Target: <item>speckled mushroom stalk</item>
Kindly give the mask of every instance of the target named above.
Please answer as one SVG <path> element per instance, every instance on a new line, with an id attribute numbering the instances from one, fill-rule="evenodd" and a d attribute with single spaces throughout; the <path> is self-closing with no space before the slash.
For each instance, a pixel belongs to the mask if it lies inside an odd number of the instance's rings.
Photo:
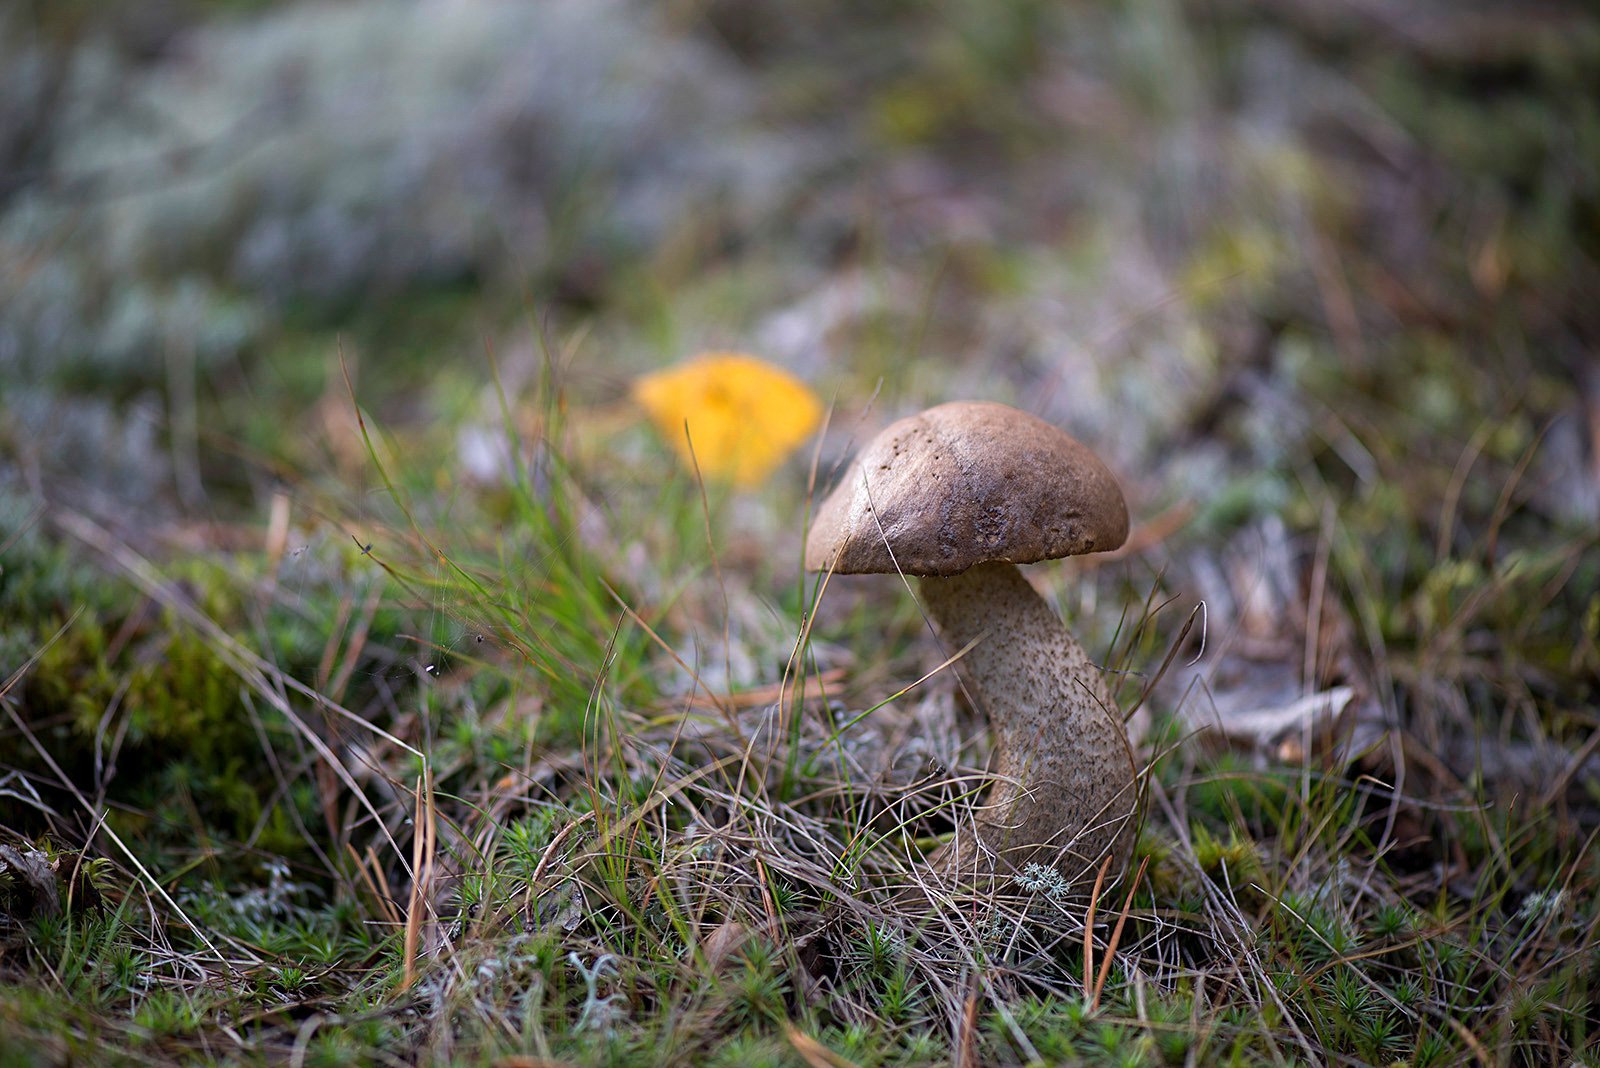
<path id="1" fill-rule="evenodd" d="M 1014 564 L 990 561 L 951 577 L 925 577 L 919 580 L 923 601 L 952 652 L 976 641 L 957 664 L 957 670 L 987 714 L 995 737 L 994 785 L 973 815 L 976 836 L 959 834 L 933 861 L 956 874 L 1014 870 L 1029 862 L 1042 862 L 1074 877 L 1095 872 L 1106 854 L 1125 859 L 1131 835 L 1137 773 L 1122 721 L 1102 675 L 1081 646 Z"/>
<path id="2" fill-rule="evenodd" d="M 1032 861 L 1049 864 L 1074 883 L 1092 877 L 1106 854 L 1122 869 L 1133 837 L 1136 769 L 1121 718 L 1098 668 L 1014 565 L 1117 548 L 1129 530 L 1126 503 L 1113 475 L 1089 449 L 1057 427 L 1020 410 L 987 402 L 954 402 L 894 422 L 868 443 L 818 510 L 806 545 L 806 567 L 843 574 L 901 574 L 921 577 L 923 596 L 950 652 L 970 646 L 955 668 L 996 734 L 995 784 L 951 843 L 932 858 L 937 867 L 964 877 L 1000 875 Z"/>

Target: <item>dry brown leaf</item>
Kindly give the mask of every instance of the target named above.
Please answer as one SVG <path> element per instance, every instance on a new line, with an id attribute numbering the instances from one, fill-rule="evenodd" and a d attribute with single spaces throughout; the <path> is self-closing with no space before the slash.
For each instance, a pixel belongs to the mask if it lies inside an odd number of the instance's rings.
<path id="1" fill-rule="evenodd" d="M 743 924 L 728 918 L 704 942 L 704 951 L 707 969 L 712 972 L 718 971 L 727 960 L 730 954 L 740 947 L 748 937 L 749 931 Z"/>

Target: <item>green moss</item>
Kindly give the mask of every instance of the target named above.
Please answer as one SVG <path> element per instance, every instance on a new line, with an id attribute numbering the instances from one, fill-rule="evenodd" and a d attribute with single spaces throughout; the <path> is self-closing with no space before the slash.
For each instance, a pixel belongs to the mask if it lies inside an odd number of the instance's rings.
<path id="1" fill-rule="evenodd" d="M 1231 751 L 1216 754 L 1188 783 L 1189 805 L 1212 820 L 1214 826 L 1225 827 L 1242 818 L 1247 826 L 1276 827 L 1280 817 L 1292 800 L 1292 773 L 1279 769 L 1260 770 L 1254 767 L 1247 756 Z"/>

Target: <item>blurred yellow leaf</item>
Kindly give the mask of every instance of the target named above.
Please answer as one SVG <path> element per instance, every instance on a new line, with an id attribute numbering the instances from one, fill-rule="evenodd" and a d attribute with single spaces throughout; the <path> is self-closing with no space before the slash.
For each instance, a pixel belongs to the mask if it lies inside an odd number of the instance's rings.
<path id="1" fill-rule="evenodd" d="M 634 384 L 633 395 L 690 469 L 696 459 L 705 478 L 749 486 L 760 482 L 817 428 L 822 408 L 814 393 L 802 382 L 786 372 L 752 356 L 740 353 L 705 352 L 674 367 L 640 377 Z"/>

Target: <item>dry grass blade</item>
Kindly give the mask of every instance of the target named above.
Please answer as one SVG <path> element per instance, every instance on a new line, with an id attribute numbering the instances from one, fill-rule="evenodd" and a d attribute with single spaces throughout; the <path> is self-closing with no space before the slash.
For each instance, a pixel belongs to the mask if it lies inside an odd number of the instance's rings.
<path id="1" fill-rule="evenodd" d="M 584 813 L 564 826 L 551 840 L 542 853 L 538 864 L 529 880 L 529 895 L 535 893 L 546 872 L 560 848 L 578 828 L 596 817 L 593 811 Z"/>
<path id="2" fill-rule="evenodd" d="M 1203 601 L 1191 611 L 1177 635 L 1169 642 L 1167 651 L 1158 669 L 1142 689 L 1138 697 L 1122 715 L 1123 721 L 1128 722 L 1144 705 L 1164 677 L 1178 653 L 1185 643 L 1195 621 L 1195 617 L 1205 611 L 1205 606 Z M 1202 636 L 1202 654 L 1204 649 L 1204 641 Z"/>
<path id="3" fill-rule="evenodd" d="M 1105 877 L 1114 857 L 1108 854 L 1099 867 L 1088 901 L 1084 923 L 1083 968 L 1083 993 L 1085 1004 L 1092 1004 L 1097 1000 L 1098 986 L 1094 981 L 1094 923 L 1097 903 L 1103 886 Z"/>
<path id="4" fill-rule="evenodd" d="M 1149 857 L 1142 859 L 1133 881 L 1128 890 L 1123 906 L 1108 942 L 1104 956 L 1094 987 L 1090 1008 L 1091 1012 L 1097 1011 L 1102 991 L 1109 975 L 1110 969 L 1126 923 L 1130 913 L 1134 896 L 1147 868 Z"/>
<path id="5" fill-rule="evenodd" d="M 1447 1018 L 1448 1025 L 1469 1049 L 1478 1063 L 1487 1068 L 1500 1062 L 1465 1025 L 1453 1018 Z"/>
<path id="6" fill-rule="evenodd" d="M 412 886 L 407 908 L 404 933 L 402 991 L 410 989 L 417 979 L 417 956 L 426 915 L 431 910 L 432 878 L 435 865 L 436 844 L 435 825 L 436 813 L 431 778 L 426 771 L 416 781 L 413 825 Z"/>
<path id="7" fill-rule="evenodd" d="M 974 976 L 969 982 L 970 988 L 961 1006 L 957 1036 L 957 1054 L 955 1058 L 958 1068 L 975 1068 L 977 1063 L 975 1048 L 978 1026 L 979 986 L 978 979 Z"/>
<path id="8" fill-rule="evenodd" d="M 390 923 L 397 928 L 404 924 L 405 919 L 398 910 L 385 884 L 382 866 L 374 851 L 369 847 L 365 856 L 357 852 L 353 844 L 346 842 L 346 848 L 360 877 L 375 901 L 382 910 Z"/>

